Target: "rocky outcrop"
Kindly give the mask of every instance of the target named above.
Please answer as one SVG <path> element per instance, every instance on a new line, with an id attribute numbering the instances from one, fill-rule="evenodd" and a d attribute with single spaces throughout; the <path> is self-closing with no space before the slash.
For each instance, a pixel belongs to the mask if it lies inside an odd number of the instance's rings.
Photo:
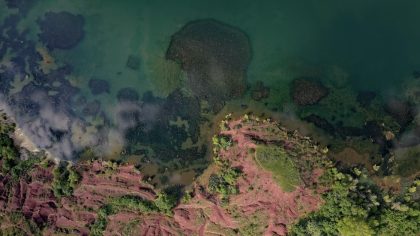
<path id="1" fill-rule="evenodd" d="M 119 102 L 137 102 L 139 99 L 139 95 L 137 91 L 131 88 L 130 88 L 126 87 L 128 88 L 123 88 L 119 90 L 117 94 L 117 98 Z"/>
<path id="2" fill-rule="evenodd" d="M 264 85 L 262 81 L 257 81 L 254 87 L 252 88 L 251 93 L 251 98 L 256 101 L 260 101 L 269 97 L 270 93 L 270 88 Z"/>
<path id="3" fill-rule="evenodd" d="M 308 105 L 312 105 L 318 103 L 320 100 L 328 95 L 328 89 L 324 86 L 318 81 L 314 79 L 310 78 L 298 78 L 293 81 L 291 87 L 291 96 L 294 103 L 301 106 Z"/>
<path id="4" fill-rule="evenodd" d="M 77 45 L 84 37 L 84 19 L 82 15 L 77 15 L 67 12 L 64 11 L 60 12 L 47 12 L 44 17 L 38 20 L 38 22 L 41 32 L 39 35 L 40 39 L 48 49 L 70 49 Z"/>
<path id="5" fill-rule="evenodd" d="M 194 94 L 207 101 L 215 108 L 219 107 L 224 101 L 241 96 L 246 91 L 246 71 L 251 59 L 251 48 L 249 40 L 246 34 L 240 30 L 234 27 L 212 19 L 194 21 L 187 24 L 172 36 L 170 44 L 166 54 L 166 58 L 179 63 L 188 76 L 188 85 Z"/>
<path id="6" fill-rule="evenodd" d="M 90 79 L 88 85 L 90 90 L 93 95 L 97 95 L 105 93 L 110 93 L 110 87 L 109 83 L 105 80 L 101 79 Z"/>
<path id="7" fill-rule="evenodd" d="M 415 114 L 415 112 L 414 108 L 409 102 L 396 99 L 397 98 L 393 98 L 389 100 L 388 100 L 385 105 L 385 111 L 391 115 L 401 126 L 403 128 L 413 121 Z"/>

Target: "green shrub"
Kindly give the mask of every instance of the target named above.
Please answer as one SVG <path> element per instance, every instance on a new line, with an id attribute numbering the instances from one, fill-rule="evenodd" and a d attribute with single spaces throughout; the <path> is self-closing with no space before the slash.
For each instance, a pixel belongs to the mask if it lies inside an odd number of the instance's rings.
<path id="1" fill-rule="evenodd" d="M 90 235 L 93 236 L 102 236 L 104 231 L 106 228 L 108 221 L 108 215 L 110 215 L 114 213 L 114 210 L 111 205 L 104 205 L 99 209 L 96 220 L 95 221 L 90 227 Z"/>
<path id="2" fill-rule="evenodd" d="M 80 180 L 80 176 L 73 168 L 68 162 L 60 162 L 53 172 L 54 178 L 52 185 L 54 193 L 56 197 L 69 196 L 72 194 L 74 189 Z"/>
<path id="3" fill-rule="evenodd" d="M 12 179 L 12 181 L 18 181 L 19 179 L 20 178 L 28 173 L 34 166 L 35 165 L 41 162 L 41 158 L 37 157 L 31 157 L 31 158 L 17 162 L 17 164 L 11 168 L 10 172 Z"/>
<path id="4" fill-rule="evenodd" d="M 350 217 L 346 217 L 337 222 L 337 229 L 339 233 L 339 235 L 346 236 L 369 236 L 374 235 L 374 233 L 370 226 L 362 219 L 354 218 Z"/>
<path id="5" fill-rule="evenodd" d="M 0 133 L 0 160 L 2 160 L 2 170 L 3 172 L 7 172 L 11 170 L 18 163 L 19 159 L 19 152 L 17 148 L 14 145 L 13 139 L 6 133 Z"/>
<path id="6" fill-rule="evenodd" d="M 172 195 L 170 195 L 164 192 L 159 192 L 157 198 L 154 202 L 154 203 L 158 210 L 166 214 L 171 214 L 171 212 L 172 208 L 176 206 L 177 202 L 177 200 L 176 196 Z"/>
<path id="7" fill-rule="evenodd" d="M 323 182 L 330 184 L 330 190 L 323 195 L 325 203 L 318 211 L 314 212 L 299 220 L 291 229 L 290 235 L 308 235 L 308 232 L 313 232 L 309 235 L 380 235 L 388 236 L 409 235 L 418 235 L 420 232 L 420 207 L 418 203 L 410 201 L 406 201 L 399 199 L 402 197 L 395 197 L 393 201 L 389 196 L 384 194 L 374 185 L 370 184 L 368 180 L 362 175 L 353 175 L 340 173 L 334 167 L 326 172 L 322 178 Z"/>
<path id="8" fill-rule="evenodd" d="M 223 136 L 213 136 L 212 141 L 213 143 L 214 151 L 217 151 L 221 149 L 226 150 L 230 147 L 232 146 L 232 141 L 229 137 Z"/>
<path id="9" fill-rule="evenodd" d="M 111 205 L 115 212 L 116 211 L 124 210 L 137 211 L 143 213 L 151 212 L 153 211 L 157 211 L 157 208 L 153 202 L 134 196 L 122 196 L 124 197 L 115 198 L 111 199 L 107 204 Z"/>
<path id="10" fill-rule="evenodd" d="M 225 164 L 219 174 L 212 174 L 209 179 L 209 182 L 208 187 L 211 192 L 219 193 L 220 194 L 222 199 L 226 199 L 232 194 L 236 194 L 238 193 L 238 189 L 236 184 L 237 178 L 241 175 L 241 171 L 238 169 L 233 168 Z"/>

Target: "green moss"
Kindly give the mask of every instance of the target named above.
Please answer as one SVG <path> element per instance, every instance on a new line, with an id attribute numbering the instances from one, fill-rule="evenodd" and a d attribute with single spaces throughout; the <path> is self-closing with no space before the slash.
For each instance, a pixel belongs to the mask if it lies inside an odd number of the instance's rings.
<path id="1" fill-rule="evenodd" d="M 255 158 L 257 163 L 263 168 L 269 171 L 273 174 L 273 177 L 282 189 L 289 192 L 294 190 L 301 182 L 299 172 L 294 163 L 288 155 L 283 149 L 277 147 L 263 146 L 257 146 Z"/>

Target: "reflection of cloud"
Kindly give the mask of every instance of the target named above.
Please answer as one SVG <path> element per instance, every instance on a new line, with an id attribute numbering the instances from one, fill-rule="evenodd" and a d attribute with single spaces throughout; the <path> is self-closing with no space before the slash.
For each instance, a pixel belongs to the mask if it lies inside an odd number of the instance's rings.
<path id="1" fill-rule="evenodd" d="M 118 155 L 121 151 L 125 144 L 124 134 L 120 130 L 116 129 L 109 129 L 107 133 L 106 131 L 106 136 L 104 141 L 105 142 L 100 144 L 99 149 L 102 155 L 109 156 Z M 98 148 L 94 149 L 98 151 Z"/>
<path id="2" fill-rule="evenodd" d="M 127 130 L 134 127 L 140 122 L 145 124 L 144 130 L 150 130 L 161 109 L 160 104 L 151 103 L 143 104 L 139 102 L 122 100 L 113 108 L 111 113 L 107 114 L 100 113 L 101 118 L 106 121 L 102 124 L 89 123 L 82 115 L 77 113 L 79 109 L 72 101 L 78 90 L 70 84 L 66 78 L 69 73 L 66 67 L 61 68 L 53 67 L 43 71 L 45 74 L 39 78 L 25 77 L 25 69 L 19 68 L 12 62 L 7 63 L 1 62 L 0 71 L 11 75 L 9 81 L 0 81 L 0 86 L 4 87 L 0 94 L 4 92 L 0 99 L 0 108 L 14 118 L 21 132 L 19 136 L 29 139 L 37 148 L 44 149 L 54 157 L 61 159 L 72 159 L 75 154 L 88 147 L 94 148 L 99 156 L 117 153 L 125 146 L 125 134 Z M 176 68 L 169 67 L 170 72 L 179 72 L 180 70 L 176 63 L 172 63 Z M 43 52 L 41 52 L 43 59 L 53 60 Z"/>
<path id="3" fill-rule="evenodd" d="M 68 110 L 55 106 L 46 95 L 44 91 L 36 91 L 30 95 L 28 99 L 39 106 L 39 110 L 36 116 L 19 109 L 26 106 L 25 104 L 21 104 L 13 106 L 9 106 L 4 102 L 1 103 L 0 108 L 13 117 L 24 135 L 32 141 L 39 148 L 44 149 L 54 157 L 62 159 L 71 159 L 75 152 L 79 151 L 88 145 L 96 145 L 97 137 L 91 135 L 90 137 L 83 134 L 83 138 L 78 142 L 74 142 L 78 139 L 73 138 L 75 131 L 79 131 L 78 133 L 80 136 L 80 131 L 84 130 L 86 124 L 80 119 L 71 114 Z M 83 141 L 83 139 L 91 139 L 89 142 Z M 4 98 L 0 98 L 1 102 L 6 100 Z"/>
<path id="4" fill-rule="evenodd" d="M 86 148 L 90 147 L 100 156 L 118 155 L 121 151 L 125 144 L 125 134 L 127 130 L 134 127 L 140 122 L 148 125 L 144 127 L 146 131 L 151 128 L 160 111 L 160 106 L 157 104 L 144 104 L 129 101 L 119 102 L 112 110 L 112 117 L 113 123 L 106 125 L 95 125 L 87 123 L 81 116 L 77 116 L 73 111 L 63 105 L 54 103 L 52 98 L 46 95 L 45 91 L 39 90 L 27 95 L 29 100 L 39 106 L 38 112 L 32 113 L 26 113 L 17 106 L 10 106 L 3 102 L 1 103 L 0 108 L 4 110 L 16 120 L 18 126 L 28 139 L 30 139 L 38 148 L 46 150 L 52 157 L 60 159 L 72 159 L 76 153 L 81 151 Z M 0 101 L 5 101 L 5 99 L 0 97 Z"/>
<path id="5" fill-rule="evenodd" d="M 73 119 L 62 111 L 53 108 L 49 105 L 46 105 L 41 108 L 37 117 L 25 117 L 25 123 L 19 122 L 22 118 L 16 117 L 18 124 L 26 135 L 39 147 L 47 150 L 55 157 L 66 159 L 71 159 L 75 151 L 81 148 L 74 145 L 71 139 L 72 133 L 72 127 L 77 124 L 78 119 Z"/>

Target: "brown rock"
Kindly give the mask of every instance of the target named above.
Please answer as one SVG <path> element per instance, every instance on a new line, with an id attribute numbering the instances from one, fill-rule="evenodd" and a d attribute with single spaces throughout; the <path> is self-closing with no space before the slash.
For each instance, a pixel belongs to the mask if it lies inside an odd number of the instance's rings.
<path id="1" fill-rule="evenodd" d="M 329 92 L 327 88 L 318 81 L 312 78 L 298 78 L 293 81 L 291 87 L 291 96 L 295 104 L 303 106 L 306 105 L 312 105 L 317 103 L 323 98 L 327 96 Z"/>

